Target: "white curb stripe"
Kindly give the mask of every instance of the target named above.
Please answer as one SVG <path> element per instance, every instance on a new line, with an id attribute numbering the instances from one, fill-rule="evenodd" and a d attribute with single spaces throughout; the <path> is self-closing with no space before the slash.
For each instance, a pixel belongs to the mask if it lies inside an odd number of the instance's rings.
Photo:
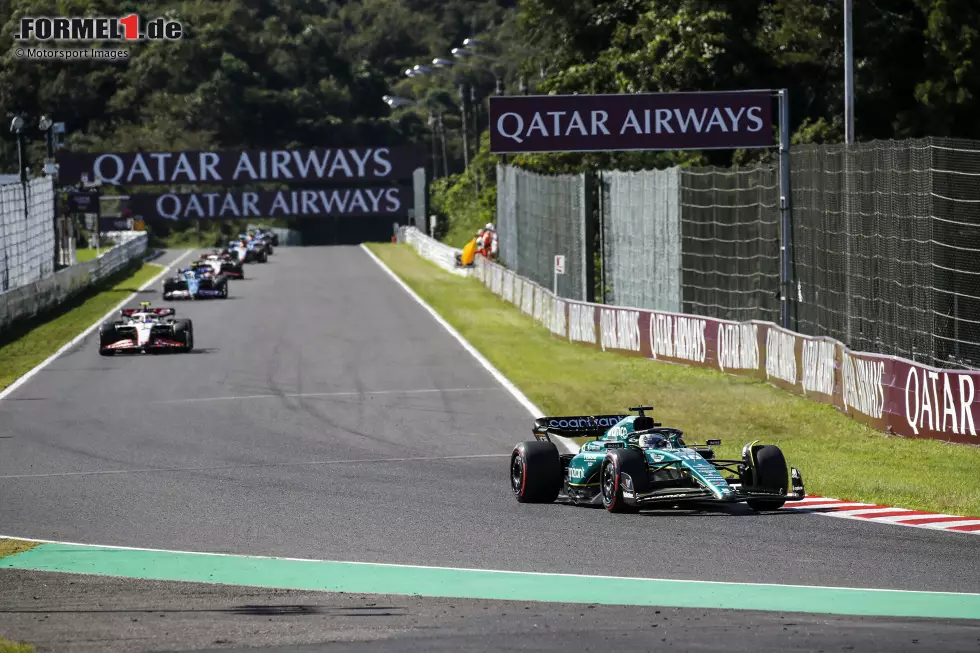
<path id="1" fill-rule="evenodd" d="M 980 525 L 980 520 L 974 519 L 968 519 L 960 521 L 939 522 L 917 525 L 926 528 L 942 530 L 960 526 L 973 526 Z"/>
<path id="2" fill-rule="evenodd" d="M 838 511 L 836 514 L 852 516 L 860 516 L 873 515 L 876 513 L 889 513 L 894 512 L 894 509 L 889 507 L 881 507 L 877 508 L 865 508 L 853 510 L 846 510 Z"/>
<path id="3" fill-rule="evenodd" d="M 896 507 L 887 507 L 864 503 L 850 502 L 819 496 L 808 496 L 801 501 L 786 504 L 783 509 L 790 509 L 807 514 L 872 523 L 878 523 L 970 535 L 980 535 L 980 531 L 961 531 L 949 530 L 955 526 L 965 526 L 980 525 L 980 518 L 963 517 L 941 513 L 931 513 Z M 931 519 L 940 518 L 950 520 L 923 524 L 907 523 L 920 519 Z M 896 512 L 903 514 L 880 517 L 874 516 L 879 513 L 886 515 Z M 850 508 L 842 510 L 825 510 L 832 508 Z"/>

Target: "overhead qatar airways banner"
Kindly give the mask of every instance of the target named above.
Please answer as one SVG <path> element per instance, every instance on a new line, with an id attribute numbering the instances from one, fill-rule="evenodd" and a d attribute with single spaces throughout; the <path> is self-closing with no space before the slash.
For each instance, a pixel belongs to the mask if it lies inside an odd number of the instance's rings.
<path id="1" fill-rule="evenodd" d="M 128 204 L 135 218 L 147 220 L 181 220 L 192 219 L 215 220 L 231 220 L 245 218 L 304 218 L 378 216 L 402 217 L 413 204 L 413 192 L 410 187 L 391 186 L 387 187 L 312 189 L 272 191 L 247 191 L 150 194 L 132 194 Z"/>
<path id="2" fill-rule="evenodd" d="M 490 143 L 492 153 L 574 152 L 646 150 L 692 150 L 762 148 L 774 146 L 771 91 L 642 94 L 513 96 L 495 96 L 490 98 Z"/>
<path id="3" fill-rule="evenodd" d="M 330 149 L 324 148 L 284 150 L 273 149 L 263 150 L 97 153 L 61 151 L 57 153 L 59 181 L 66 184 L 75 184 L 84 176 L 91 182 L 98 181 L 114 185 L 164 185 L 187 184 L 244 185 L 260 182 L 294 183 L 309 182 L 340 184 L 352 182 L 409 179 L 416 168 L 424 165 L 424 156 L 419 149 L 408 147 L 359 147 Z"/>

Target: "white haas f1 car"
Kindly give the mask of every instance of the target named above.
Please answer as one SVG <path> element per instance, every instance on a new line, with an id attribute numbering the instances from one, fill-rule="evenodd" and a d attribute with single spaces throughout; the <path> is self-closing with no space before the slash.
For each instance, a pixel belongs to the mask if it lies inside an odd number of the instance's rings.
<path id="1" fill-rule="evenodd" d="M 156 353 L 165 351 L 190 352 L 193 348 L 193 327 L 191 319 L 174 319 L 176 311 L 172 308 L 151 308 L 149 302 L 142 302 L 139 308 L 122 309 L 121 320 L 103 324 L 100 329 L 100 355 L 111 356 L 117 353 Z"/>

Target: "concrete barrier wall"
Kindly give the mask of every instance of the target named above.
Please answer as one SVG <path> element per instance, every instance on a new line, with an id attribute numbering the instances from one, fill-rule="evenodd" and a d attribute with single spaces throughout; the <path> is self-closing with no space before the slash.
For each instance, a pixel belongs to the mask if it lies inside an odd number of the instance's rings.
<path id="1" fill-rule="evenodd" d="M 136 235 L 127 234 L 120 244 L 104 252 L 99 258 L 62 269 L 45 278 L 4 293 L 0 293 L 0 334 L 16 321 L 30 318 L 56 306 L 89 286 L 113 275 L 126 267 L 135 260 L 141 259 L 147 251 L 148 235 L 141 232 Z"/>
<path id="2" fill-rule="evenodd" d="M 833 406 L 855 420 L 894 435 L 980 446 L 977 428 L 980 423 L 980 372 L 940 369 L 896 357 L 854 352 L 834 339 L 805 336 L 762 321 L 736 322 L 685 314 L 579 302 L 557 297 L 549 290 L 479 256 L 473 273 L 485 286 L 562 339 L 599 349 L 756 378 L 798 395 Z M 419 253 L 439 251 L 432 247 L 416 246 Z M 414 233 L 410 240 L 428 239 L 424 234 Z"/>

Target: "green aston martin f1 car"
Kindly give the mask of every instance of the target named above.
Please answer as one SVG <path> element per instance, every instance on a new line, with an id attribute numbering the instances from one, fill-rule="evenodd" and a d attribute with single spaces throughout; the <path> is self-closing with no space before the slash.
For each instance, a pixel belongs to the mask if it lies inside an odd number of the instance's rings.
<path id="1" fill-rule="evenodd" d="M 801 474 L 795 467 L 789 469 L 779 447 L 751 442 L 743 447 L 741 460 L 716 460 L 713 447 L 721 444 L 721 440 L 709 440 L 704 444 L 684 443 L 682 430 L 663 426 L 645 413 L 653 407 L 642 406 L 629 409 L 639 415 L 620 415 L 545 417 L 536 420 L 533 430 L 536 440 L 523 442 L 514 447 L 510 460 L 510 482 L 517 500 L 523 503 L 548 503 L 560 500 L 577 504 L 601 504 L 610 512 L 634 512 L 645 507 L 665 507 L 703 502 L 744 503 L 756 511 L 769 511 L 781 508 L 785 502 L 805 499 L 805 491 Z"/>

